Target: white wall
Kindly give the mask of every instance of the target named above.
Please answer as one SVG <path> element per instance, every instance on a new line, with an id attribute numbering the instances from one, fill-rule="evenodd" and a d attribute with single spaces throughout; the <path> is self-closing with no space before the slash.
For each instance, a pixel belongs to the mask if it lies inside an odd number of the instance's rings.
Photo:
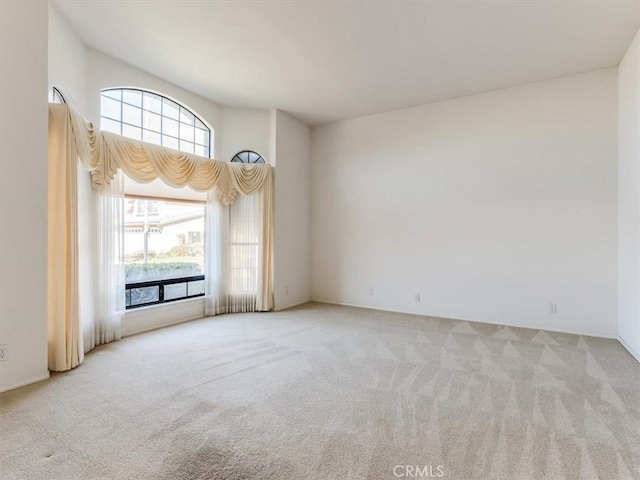
<path id="1" fill-rule="evenodd" d="M 0 5 L 0 71 L 2 75 L 0 83 L 0 214 L 0 344 L 8 344 L 8 360 L 0 363 L 0 392 L 48 377 L 47 360 L 47 171 L 48 166 L 47 139 L 48 120 L 47 101 L 47 56 L 48 2 L 16 2 L 2 1 Z"/>
<path id="2" fill-rule="evenodd" d="M 274 294 L 275 308 L 280 309 L 310 301 L 310 137 L 310 129 L 306 124 L 282 111 L 272 111 L 273 133 L 276 139 L 272 149 L 275 153 L 275 209 L 274 260 Z"/>
<path id="3" fill-rule="evenodd" d="M 617 69 L 613 68 L 331 124 L 312 129 L 312 299 L 430 315 L 609 336 L 616 335 L 616 244 Z M 557 303 L 558 315 L 549 315 L 549 303 Z M 421 293 L 421 303 L 414 302 L 414 293 Z"/>
<path id="4" fill-rule="evenodd" d="M 48 60 L 49 88 L 56 87 L 61 91 L 67 103 L 81 112 L 85 110 L 85 98 L 86 64 L 87 49 L 67 24 L 54 7 L 49 10 Z"/>
<path id="5" fill-rule="evenodd" d="M 88 49 L 87 61 L 86 108 L 85 117 L 99 124 L 100 110 L 100 91 L 105 88 L 124 87 L 132 87 L 146 89 L 160 93 L 187 106 L 214 129 L 214 157 L 218 158 L 220 154 L 220 147 L 217 136 L 220 126 L 221 107 L 215 103 L 178 86 L 93 49 Z"/>
<path id="6" fill-rule="evenodd" d="M 618 133 L 619 137 L 618 186 L 618 231 L 619 305 L 618 334 L 622 342 L 640 362 L 640 33 L 638 33 L 619 66 Z"/>
<path id="7" fill-rule="evenodd" d="M 221 116 L 220 141 L 220 155 L 217 159 L 229 162 L 234 155 L 243 150 L 252 150 L 262 155 L 267 162 L 273 163 L 269 156 L 270 136 L 270 115 L 268 110 L 223 107 Z"/>
<path id="8" fill-rule="evenodd" d="M 159 328 L 170 326 L 196 319 L 202 318 L 204 310 L 204 297 L 195 298 L 177 301 L 161 305 L 155 305 L 138 309 L 129 310 L 123 319 L 122 326 L 122 336 L 128 336 Z"/>

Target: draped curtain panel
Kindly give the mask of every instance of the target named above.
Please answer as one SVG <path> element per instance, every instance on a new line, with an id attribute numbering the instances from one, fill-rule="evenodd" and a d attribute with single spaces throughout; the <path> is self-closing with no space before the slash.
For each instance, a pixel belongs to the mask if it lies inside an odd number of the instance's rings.
<path id="1" fill-rule="evenodd" d="M 240 164 L 217 161 L 122 137 L 100 130 L 67 105 L 52 103 L 49 107 L 49 226 L 48 293 L 49 369 L 56 371 L 68 370 L 82 362 L 85 352 L 97 345 L 119 339 L 121 335 L 121 319 L 124 309 L 122 173 L 141 183 L 147 183 L 159 178 L 172 187 L 188 186 L 197 191 L 208 192 L 207 213 L 206 281 L 207 285 L 206 314 L 252 310 L 267 311 L 273 308 L 273 178 L 271 166 L 266 164 Z M 96 228 L 97 233 L 94 251 L 95 282 L 94 324 L 80 325 L 78 273 L 78 222 L 77 171 L 78 163 L 90 173 L 94 192 Z M 232 231 L 258 244 L 251 254 L 258 257 L 258 267 L 248 285 L 256 291 L 236 295 L 233 278 L 229 273 Z M 242 226 L 236 222 L 236 229 L 247 230 L 241 234 L 232 229 L 236 217 L 248 222 Z M 238 197 L 241 201 L 236 208 L 230 207 Z"/>
<path id="2" fill-rule="evenodd" d="M 269 181 L 265 181 L 262 189 L 258 192 L 259 230 L 259 237 L 260 247 L 258 252 L 259 258 L 258 285 L 258 290 L 256 308 L 257 311 L 270 311 L 273 307 L 273 256 L 274 246 L 273 242 L 274 234 L 273 230 L 274 226 L 273 184 L 271 175 Z"/>
<path id="3" fill-rule="evenodd" d="M 78 278 L 78 230 L 77 167 L 74 136 L 68 118 L 68 113 L 65 109 L 49 107 L 49 146 L 48 193 L 48 291 L 47 295 L 48 315 L 48 357 L 49 369 L 53 371 L 67 370 L 80 364 L 84 357 L 83 339 L 79 319 Z"/>

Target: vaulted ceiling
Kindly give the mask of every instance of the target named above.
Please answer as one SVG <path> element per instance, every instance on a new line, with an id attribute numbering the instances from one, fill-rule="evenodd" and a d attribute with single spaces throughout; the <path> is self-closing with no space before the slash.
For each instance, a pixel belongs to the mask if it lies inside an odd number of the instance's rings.
<path id="1" fill-rule="evenodd" d="M 179 85 L 223 105 L 284 109 L 312 125 L 427 103 L 617 65 L 640 26 L 640 1 L 426 1 L 422 2 L 288 1 L 261 2 L 171 1 L 57 1 L 53 3 L 87 45 Z"/>

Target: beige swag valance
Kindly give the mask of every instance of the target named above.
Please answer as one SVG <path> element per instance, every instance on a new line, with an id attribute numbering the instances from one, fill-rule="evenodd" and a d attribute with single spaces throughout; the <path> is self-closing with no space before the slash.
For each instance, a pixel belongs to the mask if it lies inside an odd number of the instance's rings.
<path id="1" fill-rule="evenodd" d="M 197 191 L 204 192 L 216 188 L 219 201 L 225 205 L 232 203 L 238 192 L 247 195 L 251 195 L 261 190 L 267 181 L 271 182 L 271 166 L 267 164 L 248 164 L 232 163 L 210 159 L 131 139 L 100 130 L 77 112 L 66 105 L 50 105 L 51 112 L 50 121 L 57 123 L 69 123 L 73 139 L 74 153 L 91 174 L 93 187 L 97 188 L 111 181 L 119 168 L 129 177 L 141 183 L 148 183 L 158 178 L 170 186 L 178 188 L 188 186 Z"/>

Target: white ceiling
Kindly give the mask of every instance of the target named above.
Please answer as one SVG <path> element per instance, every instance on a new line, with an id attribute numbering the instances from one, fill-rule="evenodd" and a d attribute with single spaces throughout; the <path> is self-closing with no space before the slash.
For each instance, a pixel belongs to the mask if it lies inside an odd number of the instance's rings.
<path id="1" fill-rule="evenodd" d="M 182 1 L 54 1 L 55 5 L 87 45 L 170 81 L 223 105 L 284 109 L 312 125 L 355 117 L 617 65 L 640 25 L 640 1 L 553 1 L 426 1 L 422 2 L 290 1 L 254 2 Z"/>

